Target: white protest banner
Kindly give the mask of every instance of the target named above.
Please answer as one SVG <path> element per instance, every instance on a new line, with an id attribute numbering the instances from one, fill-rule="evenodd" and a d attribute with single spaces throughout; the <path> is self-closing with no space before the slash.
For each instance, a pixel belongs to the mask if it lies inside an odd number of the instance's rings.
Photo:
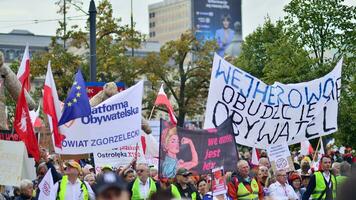
<path id="1" fill-rule="evenodd" d="M 279 144 L 277 145 L 272 145 L 268 146 L 267 151 L 269 160 L 274 171 L 283 169 L 287 171 L 291 171 L 295 169 L 294 168 L 293 162 L 291 158 L 291 154 L 289 150 L 289 148 L 287 144 Z"/>
<path id="2" fill-rule="evenodd" d="M 56 153 L 63 154 L 80 154 L 91 153 L 95 151 L 100 151 L 120 147 L 126 145 L 136 144 L 140 140 L 141 120 L 141 112 L 143 89 L 143 81 L 140 81 L 139 83 L 115 95 L 96 106 L 91 109 L 91 115 L 73 120 L 64 125 L 60 126 L 61 133 L 65 135 L 66 139 L 62 143 L 62 149 L 55 148 Z"/>
<path id="3" fill-rule="evenodd" d="M 131 145 L 121 146 L 121 147 L 110 150 L 102 151 L 96 151 L 93 153 L 95 166 L 97 171 L 100 171 L 101 168 L 106 165 L 110 165 L 113 167 L 117 168 L 121 166 L 125 166 L 129 164 L 136 156 L 137 160 L 137 163 L 145 163 L 145 157 L 142 150 L 141 142 L 139 142 L 137 146 L 136 144 Z"/>
<path id="4" fill-rule="evenodd" d="M 38 200 L 49 200 L 50 198 L 50 193 L 53 188 L 54 185 L 51 170 L 48 170 L 46 174 L 42 180 L 39 184 L 38 189 L 39 187 L 40 192 Z"/>
<path id="5" fill-rule="evenodd" d="M 280 144 L 293 144 L 308 140 L 333 133 L 337 131 L 337 122 L 338 100 L 340 99 L 341 81 L 341 73 L 342 59 L 338 62 L 335 68 L 324 77 L 307 82 L 295 84 L 287 84 L 275 83 L 272 85 L 268 85 L 246 72 L 232 65 L 216 54 L 214 58 L 211 78 L 205 116 L 204 128 L 214 128 L 221 124 L 228 116 L 232 116 L 236 142 L 243 145 L 264 149 L 269 145 Z"/>
<path id="6" fill-rule="evenodd" d="M 19 142 L 11 141 L 0 140 L 0 185 L 17 186 L 19 186 L 20 182 L 22 179 L 23 170 L 24 164 L 24 159 L 25 155 L 27 158 L 27 153 L 26 148 L 23 142 Z"/>
<path id="7" fill-rule="evenodd" d="M 213 174 L 212 183 L 212 188 L 213 196 L 217 196 L 222 194 L 226 194 L 227 193 L 226 180 L 224 174 L 224 169 L 223 167 L 220 167 L 212 169 L 212 176 Z"/>

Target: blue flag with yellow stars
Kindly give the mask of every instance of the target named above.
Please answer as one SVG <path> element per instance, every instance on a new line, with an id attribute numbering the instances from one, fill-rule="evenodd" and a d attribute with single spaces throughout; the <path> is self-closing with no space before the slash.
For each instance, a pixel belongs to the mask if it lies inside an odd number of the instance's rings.
<path id="1" fill-rule="evenodd" d="M 60 126 L 74 119 L 90 115 L 91 113 L 91 108 L 89 103 L 89 99 L 87 95 L 86 90 L 85 83 L 82 74 L 80 70 L 79 69 L 77 73 L 76 73 L 74 82 L 71 88 L 70 92 L 65 101 L 62 115 L 59 121 L 58 126 Z"/>

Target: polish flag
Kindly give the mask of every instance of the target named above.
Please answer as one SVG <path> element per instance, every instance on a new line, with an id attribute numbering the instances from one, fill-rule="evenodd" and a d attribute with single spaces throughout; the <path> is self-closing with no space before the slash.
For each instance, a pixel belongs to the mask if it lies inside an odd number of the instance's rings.
<path id="1" fill-rule="evenodd" d="M 62 140 L 66 137 L 59 132 L 58 125 L 58 119 L 60 119 L 61 115 L 60 103 L 57 92 L 51 69 L 51 65 L 49 61 L 45 82 L 43 98 L 43 110 L 46 115 L 47 113 L 48 120 L 50 125 L 50 129 L 54 136 L 55 146 L 59 148 L 61 148 Z"/>
<path id="2" fill-rule="evenodd" d="M 312 154 L 314 151 L 312 147 L 312 146 L 308 140 L 304 140 L 306 141 L 302 141 L 301 144 L 301 150 L 300 154 L 303 155 L 312 155 Z"/>
<path id="3" fill-rule="evenodd" d="M 40 157 L 40 153 L 38 144 L 34 131 L 31 121 L 29 111 L 28 105 L 25 96 L 25 92 L 24 94 L 25 89 L 26 88 L 22 87 L 21 92 L 18 98 L 16 108 L 14 124 L 14 127 L 20 138 L 25 144 L 27 149 L 28 153 L 33 156 L 36 161 L 39 161 Z"/>
<path id="4" fill-rule="evenodd" d="M 259 164 L 259 155 L 256 148 L 254 147 L 253 146 L 252 152 L 252 156 L 251 163 L 256 166 L 260 165 Z"/>
<path id="5" fill-rule="evenodd" d="M 21 63 L 21 64 L 18 71 L 17 76 L 17 77 L 21 83 L 25 88 L 28 91 L 30 91 L 30 61 L 29 50 L 29 46 L 27 43 L 26 46 Z"/>
<path id="6" fill-rule="evenodd" d="M 174 114 L 174 111 L 170 102 L 163 88 L 163 83 L 161 86 L 158 94 L 154 104 L 157 105 L 164 105 L 168 111 L 169 116 L 171 123 L 175 125 L 177 124 L 177 120 Z"/>

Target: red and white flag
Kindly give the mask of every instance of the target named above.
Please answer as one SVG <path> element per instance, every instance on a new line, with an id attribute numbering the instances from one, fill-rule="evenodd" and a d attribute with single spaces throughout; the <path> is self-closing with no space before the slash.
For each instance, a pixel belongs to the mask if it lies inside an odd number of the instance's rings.
<path id="1" fill-rule="evenodd" d="M 41 181 L 38 186 L 40 194 L 39 192 L 39 195 L 38 200 L 49 200 L 50 198 L 51 189 L 52 191 L 54 186 L 53 179 L 53 177 L 51 171 L 53 171 L 49 169 L 46 174 Z"/>
<path id="2" fill-rule="evenodd" d="M 40 153 L 38 144 L 31 121 L 28 105 L 25 96 L 25 89 L 26 88 L 22 87 L 20 95 L 19 95 L 16 107 L 15 118 L 14 123 L 14 127 L 19 136 L 21 140 L 25 143 L 27 150 L 28 153 L 33 156 L 36 161 L 39 161 L 40 157 Z"/>
<path id="3" fill-rule="evenodd" d="M 60 120 L 61 114 L 60 103 L 57 92 L 56 87 L 51 69 L 51 65 L 49 61 L 45 81 L 43 97 L 43 110 L 46 115 L 47 113 L 48 120 L 50 125 L 50 129 L 54 136 L 55 146 L 59 148 L 63 147 L 62 146 L 62 140 L 66 137 L 59 132 L 58 123 L 59 118 Z"/>
<path id="4" fill-rule="evenodd" d="M 301 142 L 301 150 L 300 154 L 303 155 L 312 155 L 314 151 L 312 146 L 308 140 Z"/>
<path id="5" fill-rule="evenodd" d="M 256 148 L 254 147 L 253 146 L 252 152 L 252 156 L 251 163 L 254 165 L 258 166 L 259 164 L 259 155 Z"/>
<path id="6" fill-rule="evenodd" d="M 21 64 L 18 71 L 17 76 L 17 77 L 21 83 L 25 88 L 28 91 L 30 91 L 30 61 L 29 50 L 29 46 L 27 43 L 26 46 L 21 63 Z"/>
<path id="7" fill-rule="evenodd" d="M 175 125 L 177 124 L 177 120 L 174 114 L 174 111 L 172 106 L 163 88 L 163 83 L 160 88 L 159 92 L 155 101 L 155 105 L 164 105 L 168 111 L 169 116 L 171 123 Z"/>

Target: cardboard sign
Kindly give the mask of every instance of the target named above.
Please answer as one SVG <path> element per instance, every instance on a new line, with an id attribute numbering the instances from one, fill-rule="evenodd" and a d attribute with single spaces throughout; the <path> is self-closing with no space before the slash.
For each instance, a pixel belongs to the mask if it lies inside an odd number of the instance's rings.
<path id="1" fill-rule="evenodd" d="M 0 185 L 19 186 L 21 180 L 24 179 L 34 180 L 36 178 L 35 167 L 35 163 L 33 158 L 28 158 L 26 148 L 23 142 L 19 142 L 11 141 L 0 140 Z"/>
<path id="2" fill-rule="evenodd" d="M 293 171 L 294 169 L 294 165 L 291 156 L 291 152 L 290 154 L 289 148 L 287 144 L 281 144 L 277 145 L 269 146 L 267 149 L 268 156 L 271 163 L 271 165 L 274 171 L 282 170 L 283 169 L 287 171 Z"/>

